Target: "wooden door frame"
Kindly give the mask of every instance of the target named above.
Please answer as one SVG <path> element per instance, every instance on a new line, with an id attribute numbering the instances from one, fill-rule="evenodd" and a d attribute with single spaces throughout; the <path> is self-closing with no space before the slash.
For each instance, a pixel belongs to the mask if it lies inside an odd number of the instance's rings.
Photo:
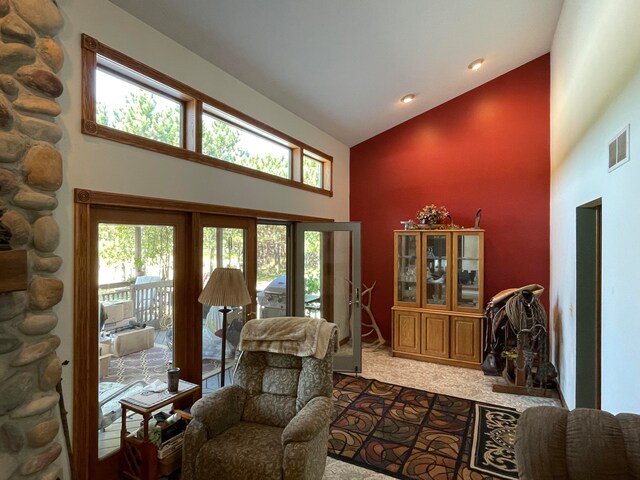
<path id="1" fill-rule="evenodd" d="M 601 232 L 602 210 L 602 199 L 598 199 L 576 208 L 576 407 L 592 408 L 601 409 L 601 295 L 602 245 Z"/>
<path id="2" fill-rule="evenodd" d="M 98 267 L 98 223 L 165 225 L 174 226 L 174 318 L 175 332 L 188 331 L 189 307 L 188 297 L 191 293 L 189 267 L 186 258 L 187 228 L 188 216 L 184 213 L 165 212 L 149 210 L 134 210 L 115 207 L 94 206 L 87 204 L 76 204 L 76 264 L 75 273 L 76 313 L 74 317 L 74 399 L 73 419 L 74 423 L 73 436 L 75 469 L 80 478 L 92 478 L 100 471 L 107 478 L 118 469 L 119 450 L 101 460 L 98 456 L 98 359 Z M 174 365 L 187 366 L 187 358 L 183 358 L 188 350 L 188 339 L 183 335 L 174 335 Z M 185 374 L 184 379 L 192 380 Z"/>
<path id="3" fill-rule="evenodd" d="M 97 256 L 96 243 L 92 241 L 92 231 L 102 212 L 113 210 L 118 213 L 129 212 L 145 212 L 145 218 L 137 223 L 150 223 L 156 214 L 163 218 L 182 218 L 182 235 L 176 234 L 176 254 L 183 258 L 183 273 L 174 273 L 174 283 L 182 282 L 182 289 L 176 289 L 176 318 L 182 316 L 182 327 L 174 330 L 174 363 L 181 367 L 184 379 L 199 383 L 201 379 L 201 359 L 196 357 L 197 349 L 187 348 L 199 337 L 201 345 L 200 306 L 197 302 L 197 297 L 202 288 L 198 262 L 198 244 L 199 230 L 202 220 L 210 215 L 217 215 L 228 220 L 232 217 L 244 217 L 250 219 L 266 219 L 299 222 L 325 222 L 334 220 L 325 218 L 175 200 L 104 192 L 84 189 L 74 189 L 74 274 L 73 355 L 73 467 L 79 479 L 95 478 L 98 471 L 98 442 L 97 431 L 98 409 L 98 345 L 96 333 L 98 329 L 97 280 Z M 101 472 L 105 478 L 117 478 L 118 466 L 118 455 L 111 455 L 102 460 L 105 465 Z M 255 303 L 255 264 L 252 278 L 246 278 Z M 258 247 L 255 235 L 248 244 L 254 251 Z"/>

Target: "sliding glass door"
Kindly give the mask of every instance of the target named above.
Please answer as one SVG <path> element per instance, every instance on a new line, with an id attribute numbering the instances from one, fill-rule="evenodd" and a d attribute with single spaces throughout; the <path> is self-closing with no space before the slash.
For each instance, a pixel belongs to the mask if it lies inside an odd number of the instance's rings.
<path id="1" fill-rule="evenodd" d="M 287 279 L 292 278 L 292 274 L 288 270 L 292 263 L 289 257 L 291 238 L 290 240 L 291 224 L 284 222 L 260 222 L 257 226 L 257 281 L 256 285 L 257 305 L 256 318 L 270 318 L 290 315 L 292 310 L 290 293 L 291 287 Z"/>
<path id="2" fill-rule="evenodd" d="M 240 269 L 244 274 L 252 299 L 255 299 L 255 289 L 249 286 L 255 285 L 255 221 L 251 219 L 211 216 L 200 216 L 200 237 L 201 279 L 200 290 L 204 287 L 215 269 L 220 267 Z M 203 395 L 221 387 L 221 383 L 227 384 L 231 383 L 231 374 L 234 364 L 233 360 L 238 346 L 240 332 L 247 318 L 253 317 L 254 304 L 247 306 L 230 306 L 231 310 L 227 315 L 227 328 L 223 335 L 223 317 L 221 311 L 224 306 L 202 305 L 201 313 L 202 337 L 201 374 Z M 225 353 L 224 372 L 222 370 L 222 349 L 223 336 L 225 343 Z M 221 375 L 225 375 L 225 382 L 221 382 Z"/>
<path id="3" fill-rule="evenodd" d="M 334 357 L 334 369 L 338 371 L 358 372 L 362 371 L 361 346 L 361 268 L 360 245 L 360 224 L 356 222 L 333 223 L 296 223 L 295 248 L 295 264 L 294 315 L 322 318 L 337 325 L 339 330 L 339 351 Z"/>
<path id="4" fill-rule="evenodd" d="M 346 224 L 300 224 L 289 221 L 262 220 L 249 216 L 214 215 L 201 211 L 175 211 L 173 203 L 98 193 L 88 196 L 80 191 L 75 206 L 74 406 L 74 425 L 73 442 L 76 468 L 80 476 L 93 475 L 97 478 L 117 478 L 119 467 L 121 412 L 119 400 L 154 382 L 165 382 L 168 365 L 180 367 L 180 379 L 202 384 L 202 395 L 219 388 L 223 374 L 229 385 L 241 327 L 249 319 L 293 315 L 324 317 L 340 326 L 340 351 L 335 364 L 337 370 L 360 371 L 360 321 L 359 226 Z M 218 267 L 235 267 L 243 272 L 252 302 L 245 306 L 232 306 L 225 332 L 225 370 L 221 366 L 222 327 L 220 306 L 198 304 L 198 297 L 211 274 Z M 125 420 L 128 431 L 133 434 L 139 427 L 140 419 L 128 414 Z M 294 260 L 295 225 L 298 229 L 299 261 Z M 296 288 L 303 296 L 294 310 L 294 292 Z M 293 271 L 296 263 L 301 266 L 300 272 Z"/>
<path id="5" fill-rule="evenodd" d="M 184 215 L 160 212 L 133 211 L 110 208 L 94 208 L 88 225 L 90 282 L 82 287 L 88 291 L 89 311 L 96 313 L 88 316 L 85 329 L 91 333 L 91 347 L 85 350 L 97 360 L 96 368 L 88 374 L 83 393 L 92 407 L 87 409 L 89 422 L 85 428 L 90 432 L 86 447 L 97 453 L 99 475 L 95 478 L 109 477 L 118 464 L 118 453 L 120 449 L 122 412 L 119 400 L 139 392 L 152 382 L 165 382 L 167 367 L 176 362 L 176 349 L 174 345 L 174 332 L 185 320 L 185 284 L 173 283 L 176 278 L 184 278 L 185 260 L 186 220 Z M 140 423 L 140 416 L 131 414 L 125 420 L 130 431 L 135 431 Z"/>
<path id="6" fill-rule="evenodd" d="M 120 422 L 115 422 L 121 418 L 120 399 L 138 393 L 147 385 L 155 381 L 165 382 L 167 366 L 173 362 L 174 276 L 175 226 L 169 225 L 131 224 L 99 222 L 98 227 L 98 283 L 99 327 L 98 331 L 99 359 L 98 418 L 99 456 L 103 457 L 119 448 Z"/>

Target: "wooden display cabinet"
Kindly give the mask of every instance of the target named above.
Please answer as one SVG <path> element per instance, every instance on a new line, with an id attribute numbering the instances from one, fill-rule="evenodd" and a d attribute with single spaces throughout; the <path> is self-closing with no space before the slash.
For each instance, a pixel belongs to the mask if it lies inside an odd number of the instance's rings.
<path id="1" fill-rule="evenodd" d="M 393 334 L 394 344 L 394 350 L 401 352 L 418 354 L 420 350 L 421 341 L 420 336 L 420 313 L 413 311 L 396 311 L 394 314 L 394 329 Z"/>
<path id="2" fill-rule="evenodd" d="M 450 346 L 450 318 L 446 315 L 427 314 L 421 313 L 422 321 L 421 325 L 422 329 L 421 342 L 421 354 L 433 357 L 445 358 L 449 358 Z"/>
<path id="3" fill-rule="evenodd" d="M 484 247 L 484 231 L 479 229 L 445 229 L 439 230 L 394 231 L 394 292 L 392 353 L 397 356 L 478 369 L 482 361 L 484 321 L 483 313 Z"/>

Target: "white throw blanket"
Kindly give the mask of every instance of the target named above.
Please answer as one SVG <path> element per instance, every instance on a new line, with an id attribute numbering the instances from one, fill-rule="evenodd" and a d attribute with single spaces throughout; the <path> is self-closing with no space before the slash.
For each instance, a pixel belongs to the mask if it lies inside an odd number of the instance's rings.
<path id="1" fill-rule="evenodd" d="M 325 320 L 302 317 L 277 317 L 265 319 L 253 320 L 246 323 L 241 333 L 239 347 L 240 351 L 263 351 L 275 353 L 289 354 L 302 357 L 311 356 L 320 359 L 326 355 L 331 338 L 335 339 L 334 343 L 336 351 L 338 347 L 338 329 L 336 325 Z"/>

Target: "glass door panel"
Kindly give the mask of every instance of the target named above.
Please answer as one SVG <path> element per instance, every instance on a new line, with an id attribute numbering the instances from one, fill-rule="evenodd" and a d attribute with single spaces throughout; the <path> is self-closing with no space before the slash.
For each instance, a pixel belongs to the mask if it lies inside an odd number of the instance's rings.
<path id="1" fill-rule="evenodd" d="M 454 239 L 456 247 L 455 256 L 456 254 L 456 296 L 455 300 L 456 304 L 459 309 L 468 309 L 472 311 L 479 311 L 483 308 L 480 289 L 479 287 L 482 283 L 478 273 L 482 271 L 481 263 L 482 259 L 482 243 L 479 235 L 471 233 L 456 233 Z"/>
<path id="2" fill-rule="evenodd" d="M 450 267 L 447 260 L 447 256 L 450 252 L 450 235 L 441 233 L 425 233 L 423 237 L 424 244 L 423 249 L 424 262 L 423 265 L 423 285 L 425 285 L 425 294 L 423 298 L 423 306 L 445 309 L 449 308 L 448 281 L 450 277 Z"/>
<path id="3" fill-rule="evenodd" d="M 120 445 L 121 409 L 118 400 L 141 392 L 144 387 L 153 382 L 166 382 L 166 369 L 173 361 L 174 283 L 175 227 L 167 225 L 144 225 L 105 223 L 98 223 L 98 338 L 99 372 L 98 405 L 98 437 L 99 459 L 119 449 Z M 132 432 L 138 428 L 140 417 L 133 414 L 127 421 Z"/>
<path id="4" fill-rule="evenodd" d="M 289 226 L 285 224 L 265 224 L 257 224 L 257 281 L 256 285 L 257 299 L 257 318 L 269 318 L 285 316 L 289 314 L 289 288 L 287 284 L 288 236 Z"/>
<path id="5" fill-rule="evenodd" d="M 213 271 L 218 267 L 229 268 L 236 268 L 242 271 L 245 277 L 247 230 L 243 228 L 234 228 L 218 226 L 203 226 L 202 231 L 202 287 L 206 285 Z M 225 306 L 216 306 L 202 305 L 202 387 L 203 395 L 220 387 L 223 316 L 221 309 Z M 240 332 L 244 324 L 245 314 L 245 307 L 237 306 L 230 306 L 231 311 L 227 315 L 227 321 L 225 353 L 225 373 L 226 383 L 229 383 L 233 361 L 239 341 Z"/>
<path id="6" fill-rule="evenodd" d="M 421 280 L 418 270 L 418 265 L 421 247 L 419 233 L 415 232 L 404 233 L 403 231 L 395 234 L 395 244 L 397 263 L 395 267 L 395 288 L 396 304 L 408 306 L 419 306 L 420 284 Z"/>
<path id="7" fill-rule="evenodd" d="M 295 276 L 295 294 L 294 315 L 326 319 L 339 327 L 340 350 L 334 357 L 334 369 L 338 371 L 360 372 L 362 368 L 361 355 L 361 309 L 360 296 L 361 292 L 360 255 L 360 224 L 355 222 L 345 223 L 299 223 L 296 227 L 295 247 L 296 253 Z"/>

